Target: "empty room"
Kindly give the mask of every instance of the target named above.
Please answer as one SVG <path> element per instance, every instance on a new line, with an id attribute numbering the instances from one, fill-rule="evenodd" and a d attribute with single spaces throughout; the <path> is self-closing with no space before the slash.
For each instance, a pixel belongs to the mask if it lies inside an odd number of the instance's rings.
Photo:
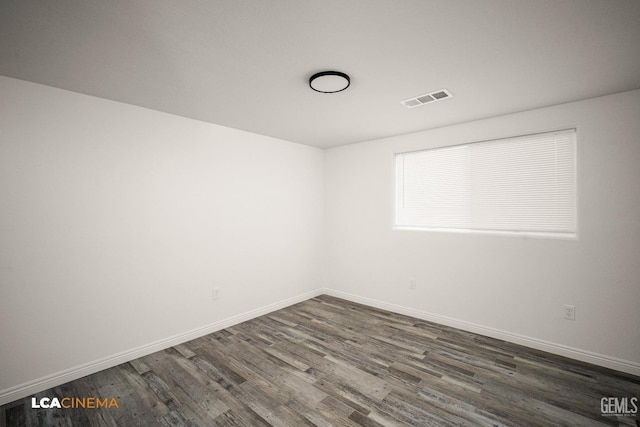
<path id="1" fill-rule="evenodd" d="M 636 0 L 324 0 L 186 0 L 0 0 L 0 426 L 640 426 L 640 3 Z"/>

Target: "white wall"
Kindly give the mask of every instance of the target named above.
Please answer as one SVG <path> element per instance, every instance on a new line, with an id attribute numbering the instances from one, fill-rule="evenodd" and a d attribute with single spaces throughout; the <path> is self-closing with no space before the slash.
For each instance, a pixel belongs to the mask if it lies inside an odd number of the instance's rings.
<path id="1" fill-rule="evenodd" d="M 625 93 L 328 150 L 325 156 L 327 286 L 339 295 L 429 318 L 634 373 L 640 374 L 640 163 L 640 90 Z M 579 240 L 568 240 L 392 230 L 393 153 L 561 129 L 571 127 L 578 129 Z M 577 306 L 575 321 L 562 320 L 564 302 Z M 406 114 L 427 114 L 435 105 L 412 110 Z M 417 290 L 408 290 L 408 277 L 417 278 Z"/>
<path id="2" fill-rule="evenodd" d="M 30 391 L 19 386 L 58 375 L 57 383 L 67 378 L 59 374 L 117 355 L 283 301 L 290 302 L 320 288 L 323 210 L 323 154 L 321 150 L 132 106 L 12 79 L 0 77 L 0 395 L 10 400 Z M 221 287 L 221 299 L 212 301 L 212 287 Z"/>

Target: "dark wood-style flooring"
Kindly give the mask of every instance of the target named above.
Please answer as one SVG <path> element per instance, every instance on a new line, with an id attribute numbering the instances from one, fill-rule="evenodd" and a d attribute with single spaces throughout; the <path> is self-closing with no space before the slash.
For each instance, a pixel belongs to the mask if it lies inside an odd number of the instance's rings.
<path id="1" fill-rule="evenodd" d="M 44 425 L 67 426 L 271 426 L 521 426 L 581 426 L 622 425 L 639 426 L 638 416 L 602 416 L 601 397 L 640 397 L 640 378 L 490 338 L 326 296 L 321 296 L 180 345 L 39 393 L 35 397 L 117 397 L 119 409 L 31 409 L 31 397 L 0 407 L 0 426 Z"/>

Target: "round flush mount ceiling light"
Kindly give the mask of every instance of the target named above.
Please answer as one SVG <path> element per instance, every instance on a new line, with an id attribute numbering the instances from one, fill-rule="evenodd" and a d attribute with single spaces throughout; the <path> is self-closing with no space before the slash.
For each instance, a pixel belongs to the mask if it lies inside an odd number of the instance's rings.
<path id="1" fill-rule="evenodd" d="M 309 78 L 309 86 L 315 91 L 323 93 L 334 93 L 342 91 L 348 88 L 350 84 L 350 77 L 344 73 L 336 71 L 324 71 L 315 74 Z"/>

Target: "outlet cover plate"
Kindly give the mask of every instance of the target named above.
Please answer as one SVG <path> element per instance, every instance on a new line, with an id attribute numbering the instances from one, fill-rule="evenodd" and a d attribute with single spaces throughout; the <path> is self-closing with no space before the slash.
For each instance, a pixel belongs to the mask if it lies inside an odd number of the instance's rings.
<path id="1" fill-rule="evenodd" d="M 569 320 L 575 320 L 576 311 L 576 307 L 573 305 L 571 305 L 566 304 L 562 307 L 564 307 L 564 319 Z"/>

